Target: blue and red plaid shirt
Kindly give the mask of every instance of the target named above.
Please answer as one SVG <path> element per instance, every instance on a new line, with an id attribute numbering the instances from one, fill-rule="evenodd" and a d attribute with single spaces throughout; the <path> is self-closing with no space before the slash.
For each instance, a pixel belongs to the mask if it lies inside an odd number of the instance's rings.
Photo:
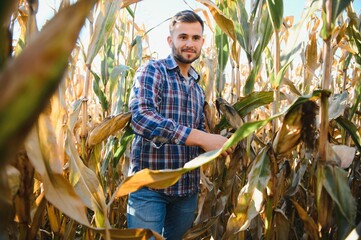
<path id="1" fill-rule="evenodd" d="M 204 101 L 204 92 L 198 83 L 199 77 L 198 73 L 191 67 L 188 73 L 190 77 L 188 82 L 181 74 L 179 68 L 172 55 L 165 59 L 159 60 L 152 60 L 138 69 L 134 81 L 132 90 L 130 96 L 129 107 L 132 114 L 132 126 L 135 136 L 132 146 L 130 165 L 130 175 L 136 172 L 146 168 L 154 170 L 173 169 L 181 168 L 187 162 L 198 156 L 202 150 L 196 146 L 186 146 L 185 142 L 192 128 L 204 130 L 204 115 L 203 111 Z M 177 183 L 165 189 L 159 190 L 168 195 L 179 196 L 188 196 L 198 191 L 200 178 L 199 168 L 184 174 Z"/>

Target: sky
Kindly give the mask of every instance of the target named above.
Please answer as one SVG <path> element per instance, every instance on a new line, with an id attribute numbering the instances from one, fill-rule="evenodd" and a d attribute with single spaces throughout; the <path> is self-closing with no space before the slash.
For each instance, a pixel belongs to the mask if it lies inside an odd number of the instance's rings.
<path id="1" fill-rule="evenodd" d="M 148 33 L 150 51 L 158 53 L 158 58 L 166 57 L 171 52 L 166 39 L 169 34 L 168 27 L 168 22 L 163 22 L 174 15 L 179 11 L 187 9 L 202 10 L 208 11 L 207 7 L 195 0 L 142 0 L 136 4 L 135 21 L 138 25 L 144 24 L 146 30 L 156 27 Z M 284 16 L 295 16 L 295 24 L 299 21 L 305 5 L 306 0 L 283 0 L 284 8 Z M 41 26 L 46 20 L 46 16 L 53 13 L 52 9 L 54 5 L 58 5 L 59 0 L 39 0 L 38 24 Z M 361 8 L 361 0 L 354 0 L 353 5 L 357 14 L 361 14 L 360 10 Z M 212 36 L 212 35 L 206 25 L 205 30 L 206 45 Z M 200 16 L 204 19 L 203 15 L 200 10 Z M 246 0 L 246 3 L 252 2 L 250 0 Z M 133 4 L 131 8 L 135 8 Z"/>
<path id="2" fill-rule="evenodd" d="M 207 10 L 207 7 L 195 0 L 143 0 L 137 4 L 135 19 L 136 24 L 144 24 L 147 30 L 161 23 L 162 24 L 154 29 L 148 33 L 151 51 L 157 52 L 159 58 L 165 57 L 170 53 L 170 49 L 167 43 L 166 39 L 169 34 L 168 27 L 168 21 L 163 24 L 162 22 L 176 14 L 179 11 L 187 9 L 202 9 Z M 295 16 L 295 23 L 298 22 L 302 14 L 306 1 L 307 0 L 283 0 L 284 8 L 284 16 Z M 353 6 L 354 6 L 356 13 L 360 14 L 361 4 L 361 0 L 354 0 Z M 206 26 L 205 33 L 206 42 L 211 36 L 207 30 Z M 200 12 L 200 16 L 204 19 L 203 15 Z M 250 2 L 250 0 L 246 0 L 246 4 Z"/>

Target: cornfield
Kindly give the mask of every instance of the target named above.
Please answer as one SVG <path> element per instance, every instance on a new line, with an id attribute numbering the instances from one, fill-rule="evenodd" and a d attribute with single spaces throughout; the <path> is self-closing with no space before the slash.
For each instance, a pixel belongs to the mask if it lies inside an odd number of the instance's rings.
<path id="1" fill-rule="evenodd" d="M 144 186 L 164 188 L 173 184 L 183 173 L 200 167 L 202 172 L 198 206 L 193 226 L 183 239 L 358 239 L 361 231 L 361 190 L 360 160 L 361 142 L 361 54 L 361 17 L 355 12 L 352 0 L 307 0 L 299 23 L 294 23 L 292 16 L 284 16 L 282 0 L 195 0 L 205 8 L 200 12 L 213 33 L 211 46 L 206 46 L 195 66 L 201 76 L 201 84 L 205 91 L 207 103 L 204 108 L 207 131 L 230 137 L 221 149 L 205 153 L 189 162 L 181 169 L 161 171 L 144 170 L 132 176 L 127 175 L 130 144 L 134 135 L 129 125 L 128 98 L 135 71 L 142 63 L 155 56 L 148 49 L 147 35 L 151 30 L 135 24 L 137 0 L 80 0 L 76 1 L 62 0 L 59 9 L 54 9 L 54 16 L 41 30 L 37 29 L 36 18 L 38 1 L 4 0 L 0 2 L 0 216 L 0 239 L 150 239 L 163 239 L 160 235 L 148 229 L 127 229 L 126 216 L 127 194 Z M 232 156 L 224 157 L 220 154 L 231 146 L 236 146 Z M 88 41 L 81 41 L 81 31 L 87 31 Z"/>

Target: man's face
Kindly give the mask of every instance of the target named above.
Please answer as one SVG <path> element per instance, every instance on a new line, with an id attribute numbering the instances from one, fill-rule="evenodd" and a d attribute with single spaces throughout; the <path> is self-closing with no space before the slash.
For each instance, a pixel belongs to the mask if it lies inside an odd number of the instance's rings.
<path id="1" fill-rule="evenodd" d="M 179 63 L 189 64 L 199 58 L 204 41 L 201 24 L 197 22 L 191 23 L 179 22 L 175 24 L 173 32 L 168 38 L 168 43 L 172 50 L 173 55 L 176 61 Z"/>

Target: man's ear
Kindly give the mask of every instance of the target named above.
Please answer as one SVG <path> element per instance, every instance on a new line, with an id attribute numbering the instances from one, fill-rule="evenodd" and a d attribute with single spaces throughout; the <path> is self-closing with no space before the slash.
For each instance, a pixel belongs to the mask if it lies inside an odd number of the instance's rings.
<path id="1" fill-rule="evenodd" d="M 172 39 L 170 35 L 169 37 L 168 35 L 167 40 L 169 47 L 172 47 Z"/>

